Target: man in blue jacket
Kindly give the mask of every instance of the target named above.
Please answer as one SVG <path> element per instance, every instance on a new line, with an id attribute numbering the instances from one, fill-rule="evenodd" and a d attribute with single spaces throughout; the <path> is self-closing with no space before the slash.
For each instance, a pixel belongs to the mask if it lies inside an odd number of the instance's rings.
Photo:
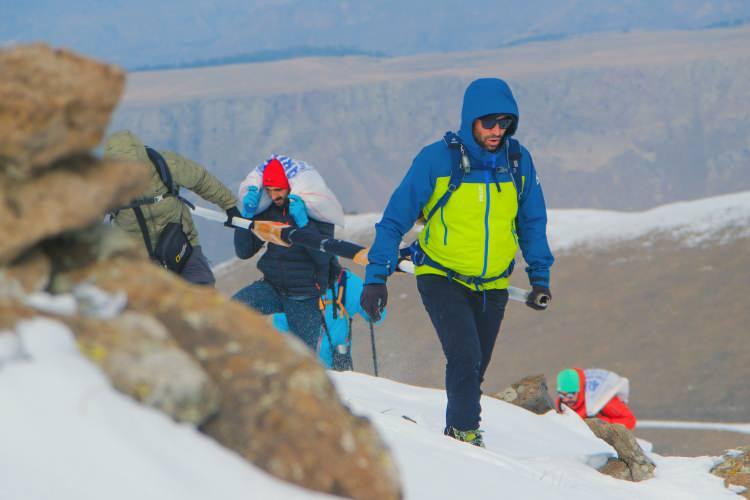
<path id="1" fill-rule="evenodd" d="M 427 146 L 417 155 L 405 177 L 392 195 L 381 220 L 376 226 L 376 239 L 370 251 L 361 305 L 374 320 L 387 302 L 386 278 L 397 269 L 400 241 L 420 215 L 426 220 L 412 257 L 416 266 L 417 284 L 423 303 L 436 331 L 446 358 L 446 390 L 448 399 L 445 435 L 483 447 L 482 435 L 479 427 L 481 386 L 507 305 L 509 278 L 519 246 L 528 265 L 526 269 L 532 288 L 527 304 L 533 309 L 544 310 L 550 302 L 549 270 L 554 261 L 546 237 L 547 214 L 541 186 L 529 152 L 512 138 L 519 124 L 518 108 L 509 86 L 500 79 L 484 78 L 472 82 L 465 91 L 459 133 L 447 133 L 444 139 Z"/>

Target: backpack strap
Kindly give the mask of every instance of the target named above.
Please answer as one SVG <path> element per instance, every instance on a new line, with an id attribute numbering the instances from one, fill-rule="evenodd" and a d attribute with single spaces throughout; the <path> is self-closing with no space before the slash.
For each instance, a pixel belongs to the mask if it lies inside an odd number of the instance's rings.
<path id="1" fill-rule="evenodd" d="M 133 209 L 142 234 L 147 251 L 150 258 L 154 259 L 154 253 L 153 249 L 146 224 L 145 218 L 141 209 L 140 206 L 134 206 Z"/>
<path id="2" fill-rule="evenodd" d="M 520 169 L 520 164 L 522 156 L 520 145 L 518 141 L 512 138 L 508 138 L 508 160 L 511 177 L 517 192 L 518 201 L 520 202 L 524 186 L 524 184 Z"/>
<path id="3" fill-rule="evenodd" d="M 166 196 L 174 196 L 194 210 L 195 207 L 192 203 L 179 194 L 179 188 L 174 182 L 168 164 L 162 155 L 156 150 L 148 146 L 145 146 L 146 151 L 151 162 L 156 169 L 162 182 L 167 187 L 167 194 L 161 197 L 157 196 L 152 199 L 147 199 L 145 203 L 139 203 L 142 204 L 146 204 L 155 203 L 162 200 Z"/>
<path id="4" fill-rule="evenodd" d="M 460 186 L 466 173 L 470 171 L 471 166 L 468 157 L 465 152 L 464 147 L 458 135 L 449 131 L 444 135 L 443 139 L 449 150 L 451 157 L 451 172 L 449 182 L 448 189 L 436 203 L 425 218 L 425 224 L 430 220 L 437 211 L 446 205 L 451 196 Z"/>
<path id="5" fill-rule="evenodd" d="M 346 269 L 342 268 L 336 282 L 338 285 L 338 294 L 333 283 L 330 285 L 331 296 L 331 300 L 326 299 L 326 293 L 321 293 L 319 301 L 319 309 L 323 312 L 328 305 L 332 305 L 332 315 L 334 319 L 338 319 L 339 311 L 343 318 L 350 318 L 349 314 L 344 304 L 346 291 L 347 279 Z"/>
<path id="6" fill-rule="evenodd" d="M 348 279 L 347 273 L 345 268 L 342 268 L 338 281 L 338 292 L 337 296 L 335 300 L 335 306 L 338 306 L 345 317 L 350 317 L 344 303 L 346 298 L 346 290 Z"/>
<path id="7" fill-rule="evenodd" d="M 149 146 L 145 146 L 146 151 L 151 162 L 156 169 L 162 182 L 167 188 L 168 193 L 174 196 L 179 196 L 179 188 L 175 187 L 169 167 L 162 155 L 157 151 Z"/>

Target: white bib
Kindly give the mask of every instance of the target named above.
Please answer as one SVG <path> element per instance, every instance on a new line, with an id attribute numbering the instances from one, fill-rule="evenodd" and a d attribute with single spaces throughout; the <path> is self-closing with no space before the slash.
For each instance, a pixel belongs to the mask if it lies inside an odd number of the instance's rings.
<path id="1" fill-rule="evenodd" d="M 615 396 L 619 397 L 623 402 L 627 403 L 629 396 L 629 380 L 610 371 L 602 369 L 591 368 L 584 370 L 586 381 L 585 391 L 587 414 L 590 417 L 597 415 L 606 404 Z"/>

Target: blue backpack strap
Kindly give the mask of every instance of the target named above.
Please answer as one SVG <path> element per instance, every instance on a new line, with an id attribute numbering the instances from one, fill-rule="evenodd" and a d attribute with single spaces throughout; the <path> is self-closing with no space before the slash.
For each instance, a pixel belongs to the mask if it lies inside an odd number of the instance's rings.
<path id="1" fill-rule="evenodd" d="M 519 202 L 521 199 L 523 187 L 523 181 L 521 173 L 520 164 L 522 156 L 520 145 L 518 141 L 512 138 L 508 138 L 508 154 L 509 166 L 512 180 L 516 189 Z"/>
<path id="2" fill-rule="evenodd" d="M 425 225 L 439 209 L 446 205 L 453 192 L 460 187 L 468 165 L 462 165 L 462 152 L 463 146 L 459 137 L 454 133 L 449 131 L 444 135 L 443 139 L 448 147 L 451 157 L 451 173 L 449 181 L 448 189 L 432 208 L 425 219 Z"/>

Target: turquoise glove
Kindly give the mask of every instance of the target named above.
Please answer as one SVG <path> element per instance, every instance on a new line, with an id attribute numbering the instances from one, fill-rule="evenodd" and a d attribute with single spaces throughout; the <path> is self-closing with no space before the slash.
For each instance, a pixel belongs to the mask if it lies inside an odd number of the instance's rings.
<path id="1" fill-rule="evenodd" d="M 307 225 L 309 221 L 304 200 L 300 197 L 296 195 L 289 195 L 289 213 L 292 218 L 296 223 L 297 227 L 301 228 Z"/>
<path id="2" fill-rule="evenodd" d="M 260 192 L 257 186 L 250 186 L 247 191 L 243 198 L 242 203 L 242 209 L 241 213 L 244 218 L 251 218 L 255 215 L 260 199 Z"/>

